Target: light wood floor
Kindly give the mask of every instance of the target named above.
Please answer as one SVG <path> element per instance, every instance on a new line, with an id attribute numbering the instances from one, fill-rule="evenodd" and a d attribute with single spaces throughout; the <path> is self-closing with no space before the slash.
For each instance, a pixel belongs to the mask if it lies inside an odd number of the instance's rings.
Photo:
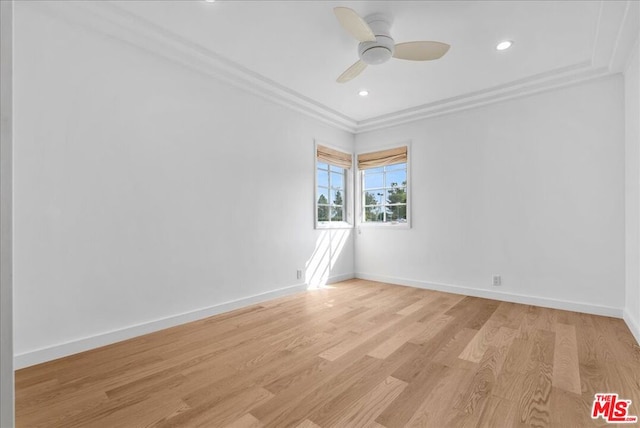
<path id="1" fill-rule="evenodd" d="M 584 427 L 606 425 L 602 419 L 594 421 L 589 416 L 595 392 L 615 392 L 632 401 L 631 414 L 640 416 L 640 349 L 622 320 L 357 280 L 352 280 L 322 289 L 268 302 L 18 371 L 16 377 L 18 427 L 261 427 L 423 427 L 470 426 L 496 427 L 527 426 Z"/>

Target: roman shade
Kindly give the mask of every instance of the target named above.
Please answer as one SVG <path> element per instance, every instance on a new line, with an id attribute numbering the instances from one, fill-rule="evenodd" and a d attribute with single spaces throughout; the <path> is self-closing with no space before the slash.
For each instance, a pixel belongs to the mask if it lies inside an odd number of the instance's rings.
<path id="1" fill-rule="evenodd" d="M 391 149 L 361 154 L 358 155 L 358 169 L 366 169 L 408 162 L 407 161 L 407 146 L 402 146 Z"/>
<path id="2" fill-rule="evenodd" d="M 352 154 L 346 153 L 321 145 L 317 145 L 317 160 L 322 162 L 341 167 L 347 169 L 351 169 L 352 165 Z"/>

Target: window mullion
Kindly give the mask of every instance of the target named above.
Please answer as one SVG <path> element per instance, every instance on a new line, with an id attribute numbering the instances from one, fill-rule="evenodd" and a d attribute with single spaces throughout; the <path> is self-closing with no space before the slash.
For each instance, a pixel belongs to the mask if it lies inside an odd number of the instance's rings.
<path id="1" fill-rule="evenodd" d="M 328 222 L 331 223 L 332 219 L 332 211 L 331 192 L 332 187 L 331 184 L 331 165 L 328 165 L 328 217 Z"/>
<path id="2" fill-rule="evenodd" d="M 348 186 L 354 186 L 353 177 L 348 173 L 352 172 L 353 162 L 353 155 L 348 154 L 344 156 L 334 159 L 338 162 L 332 162 L 333 158 L 330 156 L 336 153 L 344 154 L 341 150 L 332 148 L 327 146 L 321 146 L 316 143 L 316 155 L 315 159 L 316 173 L 315 205 L 316 207 L 316 228 L 337 228 L 347 226 L 343 223 L 351 223 L 355 218 L 349 218 L 347 211 L 354 208 L 354 201 L 349 201 L 348 198 L 354 188 Z M 327 192 L 327 199 L 321 207 L 318 202 L 319 194 L 324 195 L 325 191 Z M 338 195 L 338 191 L 341 202 L 337 203 Z M 347 158 L 351 160 L 347 164 Z M 318 178 L 322 176 L 321 180 Z"/>
<path id="3" fill-rule="evenodd" d="M 382 207 L 383 215 L 383 223 L 387 223 L 387 201 L 385 197 L 387 193 L 387 166 L 384 166 L 382 176 L 383 174 L 383 190 L 382 201 L 383 209 Z"/>

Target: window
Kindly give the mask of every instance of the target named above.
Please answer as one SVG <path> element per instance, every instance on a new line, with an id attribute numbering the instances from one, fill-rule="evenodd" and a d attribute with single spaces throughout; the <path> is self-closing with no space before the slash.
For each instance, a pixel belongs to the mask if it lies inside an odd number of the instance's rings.
<path id="1" fill-rule="evenodd" d="M 325 146 L 317 145 L 316 156 L 316 193 L 315 198 L 316 204 L 316 225 L 319 227 L 343 227 L 348 226 L 349 215 L 348 192 L 349 177 L 348 173 L 351 168 L 352 162 L 352 155 Z"/>
<path id="2" fill-rule="evenodd" d="M 377 224 L 408 224 L 408 167 L 407 146 L 397 148 L 358 155 L 358 164 L 360 172 L 361 199 L 362 213 L 361 222 Z"/>

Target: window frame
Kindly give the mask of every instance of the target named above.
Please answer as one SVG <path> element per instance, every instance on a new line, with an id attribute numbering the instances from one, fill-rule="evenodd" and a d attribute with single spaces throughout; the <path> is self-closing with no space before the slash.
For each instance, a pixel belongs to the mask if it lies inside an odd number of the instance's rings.
<path id="1" fill-rule="evenodd" d="M 355 193 L 357 194 L 357 209 L 358 213 L 356 223 L 356 227 L 373 228 L 411 229 L 412 219 L 412 200 L 411 157 L 411 141 L 368 147 L 366 149 L 357 151 L 354 157 L 356 168 L 355 173 L 357 177 Z M 407 222 L 369 222 L 365 221 L 365 215 L 364 172 L 367 169 L 362 169 L 357 168 L 357 160 L 359 155 L 379 151 L 397 148 L 405 145 L 407 149 L 406 174 L 407 183 L 406 188 L 407 199 L 406 206 L 406 212 Z"/>
<path id="2" fill-rule="evenodd" d="M 352 151 L 321 141 L 314 140 L 314 187 L 313 191 L 314 199 L 314 229 L 350 229 L 354 227 L 354 205 L 353 201 L 354 189 L 354 181 L 353 177 L 354 167 L 354 157 Z M 319 145 L 342 152 L 351 156 L 351 167 L 347 169 L 340 166 L 334 165 L 332 166 L 344 169 L 344 179 L 342 196 L 343 202 L 342 206 L 343 210 L 343 220 L 334 222 L 330 221 L 324 222 L 320 222 L 318 218 L 318 197 L 317 190 L 319 186 L 318 179 L 318 158 L 317 154 L 318 146 Z M 327 172 L 329 176 L 328 187 L 328 197 L 331 198 L 331 165 L 324 162 L 320 162 L 329 165 Z M 329 201 L 328 208 L 331 209 L 331 201 Z"/>

